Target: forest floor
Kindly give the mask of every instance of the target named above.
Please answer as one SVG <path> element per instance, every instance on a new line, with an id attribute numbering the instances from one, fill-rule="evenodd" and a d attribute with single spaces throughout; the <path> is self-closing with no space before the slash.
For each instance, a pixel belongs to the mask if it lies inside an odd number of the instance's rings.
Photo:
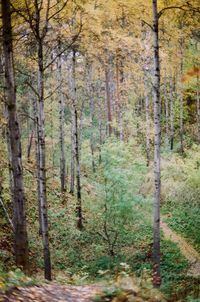
<path id="1" fill-rule="evenodd" d="M 161 221 L 161 227 L 163 231 L 164 235 L 166 239 L 171 241 L 177 244 L 183 256 L 188 260 L 190 264 L 190 268 L 188 271 L 188 275 L 191 275 L 195 277 L 200 276 L 200 257 L 199 253 L 195 250 L 193 246 L 188 243 L 186 239 L 185 239 L 181 236 L 172 230 L 165 222 Z"/>
<path id="2" fill-rule="evenodd" d="M 85 302 L 89 302 L 94 301 L 95 296 L 101 293 L 101 289 L 98 285 L 84 286 L 67 286 L 61 285 L 53 284 L 51 285 L 37 286 L 22 288 L 17 288 L 12 291 L 6 295 L 0 296 L 0 302 L 19 302 L 17 301 L 31 302 L 35 301 L 42 302 L 65 302 L 63 301 L 72 302 L 78 302 L 76 301 Z"/>

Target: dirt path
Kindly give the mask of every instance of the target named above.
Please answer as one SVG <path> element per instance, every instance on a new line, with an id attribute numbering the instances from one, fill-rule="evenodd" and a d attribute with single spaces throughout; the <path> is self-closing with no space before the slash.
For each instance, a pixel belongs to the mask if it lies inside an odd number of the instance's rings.
<path id="1" fill-rule="evenodd" d="M 198 276 L 200 276 L 200 257 L 199 253 L 195 250 L 193 246 L 192 246 L 182 237 L 173 231 L 165 222 L 161 221 L 161 227 L 163 231 L 165 238 L 170 240 L 173 242 L 177 243 L 178 247 L 179 247 L 181 252 L 190 263 L 191 264 L 190 268 L 188 272 L 189 275 Z"/>
<path id="2" fill-rule="evenodd" d="M 0 296 L 0 302 L 35 302 L 33 301 L 42 302 L 78 302 L 76 301 L 85 302 L 92 302 L 94 297 L 101 292 L 100 287 L 94 285 L 88 286 L 65 286 L 59 285 L 53 284 L 55 285 L 36 286 L 24 288 L 19 288 L 13 291 L 9 294 L 5 296 Z"/>

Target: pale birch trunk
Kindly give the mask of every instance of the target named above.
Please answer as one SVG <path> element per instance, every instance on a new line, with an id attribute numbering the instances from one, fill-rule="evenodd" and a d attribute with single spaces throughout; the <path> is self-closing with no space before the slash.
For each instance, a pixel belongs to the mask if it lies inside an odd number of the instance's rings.
<path id="1" fill-rule="evenodd" d="M 18 119 L 17 115 L 16 100 L 16 91 L 14 70 L 13 55 L 12 34 L 11 15 L 10 0 L 2 1 L 1 5 L 2 11 L 3 33 L 3 46 L 5 65 L 6 107 L 8 115 L 8 124 L 9 146 L 11 158 L 11 166 L 13 185 L 11 189 L 12 190 L 13 208 L 14 240 L 14 251 L 16 263 L 17 266 L 27 270 L 28 266 L 28 244 L 26 224 L 25 205 L 25 200 L 23 176 L 22 162 L 21 143 L 20 131 Z"/>
<path id="2" fill-rule="evenodd" d="M 155 186 L 155 190 L 154 213 L 153 236 L 153 283 L 154 287 L 159 287 L 161 283 L 160 266 L 160 191 L 161 187 L 160 166 L 160 72 L 159 49 L 159 24 L 157 6 L 157 0 L 152 0 L 153 8 L 153 39 L 154 61 L 154 74 L 153 81 L 154 103 L 154 164 Z"/>

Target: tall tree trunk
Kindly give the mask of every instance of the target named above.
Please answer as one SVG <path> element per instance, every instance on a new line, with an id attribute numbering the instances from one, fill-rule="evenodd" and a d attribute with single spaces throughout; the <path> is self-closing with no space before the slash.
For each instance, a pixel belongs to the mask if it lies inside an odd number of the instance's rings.
<path id="1" fill-rule="evenodd" d="M 159 28 L 158 17 L 157 4 L 157 0 L 152 0 L 153 8 L 153 38 L 154 60 L 154 74 L 153 81 L 154 103 L 154 164 L 155 186 L 155 190 L 154 213 L 153 238 L 153 283 L 154 287 L 159 287 L 161 283 L 160 266 L 160 191 L 161 187 L 160 166 L 160 72 L 159 49 Z"/>
<path id="2" fill-rule="evenodd" d="M 183 42 L 181 41 L 180 49 L 181 53 L 181 57 L 180 72 L 180 152 L 182 153 L 184 152 L 183 137 L 184 132 L 183 127 Z"/>
<path id="3" fill-rule="evenodd" d="M 87 86 L 88 96 L 90 104 L 90 147 L 91 151 L 92 165 L 92 170 L 94 174 L 96 171 L 94 156 L 94 137 L 93 133 L 94 123 L 94 100 L 92 84 L 92 65 L 93 64 L 89 63 L 87 65 L 87 74 L 88 72 L 87 81 Z"/>
<path id="4" fill-rule="evenodd" d="M 39 135 L 38 126 L 38 104 L 37 99 L 33 98 L 33 102 L 32 100 L 33 106 L 34 123 L 35 141 L 35 155 L 37 168 L 36 171 L 37 186 L 38 198 L 38 203 L 39 221 L 39 235 L 42 235 L 41 215 L 40 197 L 39 195 L 40 189 L 40 173 L 39 175 L 40 167 L 40 157 L 38 141 L 39 143 L 38 133 Z"/>
<path id="5" fill-rule="evenodd" d="M 122 116 L 121 95 L 121 89 L 120 84 L 122 84 L 122 76 L 120 80 L 120 61 L 119 63 L 120 58 L 117 57 L 116 68 L 116 89 L 117 105 L 116 112 L 118 124 L 119 133 L 120 141 L 123 141 L 123 127 Z"/>
<path id="6" fill-rule="evenodd" d="M 43 244 L 44 260 L 44 272 L 46 280 L 51 280 L 51 267 L 50 250 L 49 245 L 48 222 L 47 208 L 46 185 L 46 173 L 45 150 L 45 125 L 44 102 L 44 79 L 43 56 L 43 40 L 38 37 L 37 45 L 38 47 L 38 92 L 39 96 L 38 103 L 38 139 L 39 161 L 39 195 L 41 214 L 41 227 Z"/>
<path id="7" fill-rule="evenodd" d="M 170 149 L 173 150 L 174 142 L 174 124 L 173 109 L 173 85 L 174 87 L 173 82 L 173 78 L 171 75 L 170 86 Z"/>
<path id="8" fill-rule="evenodd" d="M 76 55 L 75 51 L 73 51 L 72 72 L 72 107 L 74 123 L 74 144 L 75 150 L 76 172 L 76 183 L 77 203 L 76 207 L 77 221 L 77 228 L 81 230 L 82 228 L 83 230 L 83 223 L 82 208 L 81 187 L 81 175 L 80 166 L 79 145 L 78 124 L 77 102 L 76 89 Z"/>
<path id="9" fill-rule="evenodd" d="M 108 135 L 111 136 L 112 132 L 112 120 L 111 103 L 111 91 L 110 82 L 111 78 L 110 76 L 110 72 L 109 68 L 110 68 L 109 64 L 107 63 L 105 67 L 105 76 L 106 92 L 106 97 L 107 111 L 107 115 L 108 131 Z"/>
<path id="10" fill-rule="evenodd" d="M 26 224 L 25 205 L 24 185 L 23 180 L 22 164 L 21 143 L 19 124 L 17 116 L 16 99 L 16 91 L 14 71 L 13 55 L 12 36 L 11 13 L 10 0 L 1 2 L 2 11 L 3 31 L 3 45 L 5 65 L 5 74 L 6 96 L 6 104 L 8 116 L 9 141 L 10 147 L 9 145 L 11 156 L 11 164 L 13 183 L 13 187 L 11 188 L 13 191 L 13 213 L 14 235 L 14 250 L 16 262 L 16 265 L 23 268 L 26 271 L 28 267 L 28 244 Z"/>
<path id="11" fill-rule="evenodd" d="M 166 127 L 166 146 L 168 149 L 169 143 L 169 104 L 168 100 L 167 85 L 167 81 L 166 70 L 165 73 L 164 88 L 165 107 L 165 111 Z"/>
<path id="12" fill-rule="evenodd" d="M 58 58 L 58 70 L 59 90 L 59 131 L 60 151 L 60 175 L 61 189 L 61 193 L 64 193 L 66 190 L 66 167 L 65 148 L 65 138 L 64 127 L 65 123 L 64 116 L 64 111 L 65 107 L 64 100 L 64 96 L 62 90 L 62 69 L 61 54 Z"/>
<path id="13" fill-rule="evenodd" d="M 74 137 L 75 121 L 74 112 L 75 111 L 71 110 L 71 155 L 70 172 L 70 189 L 69 193 L 73 195 L 74 194 L 75 178 L 75 148 Z"/>
<path id="14" fill-rule="evenodd" d="M 197 82 L 196 90 L 197 104 L 197 118 L 198 134 L 198 142 L 200 145 L 200 102 L 199 87 L 199 68 L 197 71 L 197 80 L 196 78 Z"/>
<path id="15" fill-rule="evenodd" d="M 149 166 L 150 162 L 150 121 L 149 110 L 150 112 L 149 103 L 149 94 L 147 80 L 146 75 L 144 75 L 144 80 L 145 96 L 145 108 L 146 124 L 146 146 L 147 162 L 147 166 Z"/>

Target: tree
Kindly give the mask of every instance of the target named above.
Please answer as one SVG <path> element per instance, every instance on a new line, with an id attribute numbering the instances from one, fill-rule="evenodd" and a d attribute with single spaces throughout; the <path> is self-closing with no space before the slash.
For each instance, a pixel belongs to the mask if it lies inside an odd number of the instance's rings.
<path id="1" fill-rule="evenodd" d="M 13 207 L 13 214 L 14 236 L 14 250 L 16 262 L 16 265 L 23 268 L 24 270 L 28 270 L 28 242 L 26 225 L 25 204 L 24 183 L 23 178 L 22 157 L 21 144 L 21 140 L 19 124 L 17 115 L 16 98 L 16 90 L 14 69 L 13 54 L 12 36 L 11 13 L 10 0 L 6 1 L 2 1 L 1 3 L 3 27 L 3 43 L 5 66 L 5 74 L 6 96 L 6 106 L 8 117 L 8 126 L 9 146 L 11 158 L 12 185 Z"/>
<path id="2" fill-rule="evenodd" d="M 159 287 L 161 283 L 160 266 L 160 192 L 161 188 L 160 165 L 160 107 L 160 72 L 159 49 L 159 20 L 158 15 L 157 0 L 152 0 L 153 16 L 153 38 L 154 60 L 154 72 L 153 83 L 154 105 L 154 164 L 155 186 L 155 190 L 154 213 L 153 238 L 153 283 L 155 287 Z"/>

